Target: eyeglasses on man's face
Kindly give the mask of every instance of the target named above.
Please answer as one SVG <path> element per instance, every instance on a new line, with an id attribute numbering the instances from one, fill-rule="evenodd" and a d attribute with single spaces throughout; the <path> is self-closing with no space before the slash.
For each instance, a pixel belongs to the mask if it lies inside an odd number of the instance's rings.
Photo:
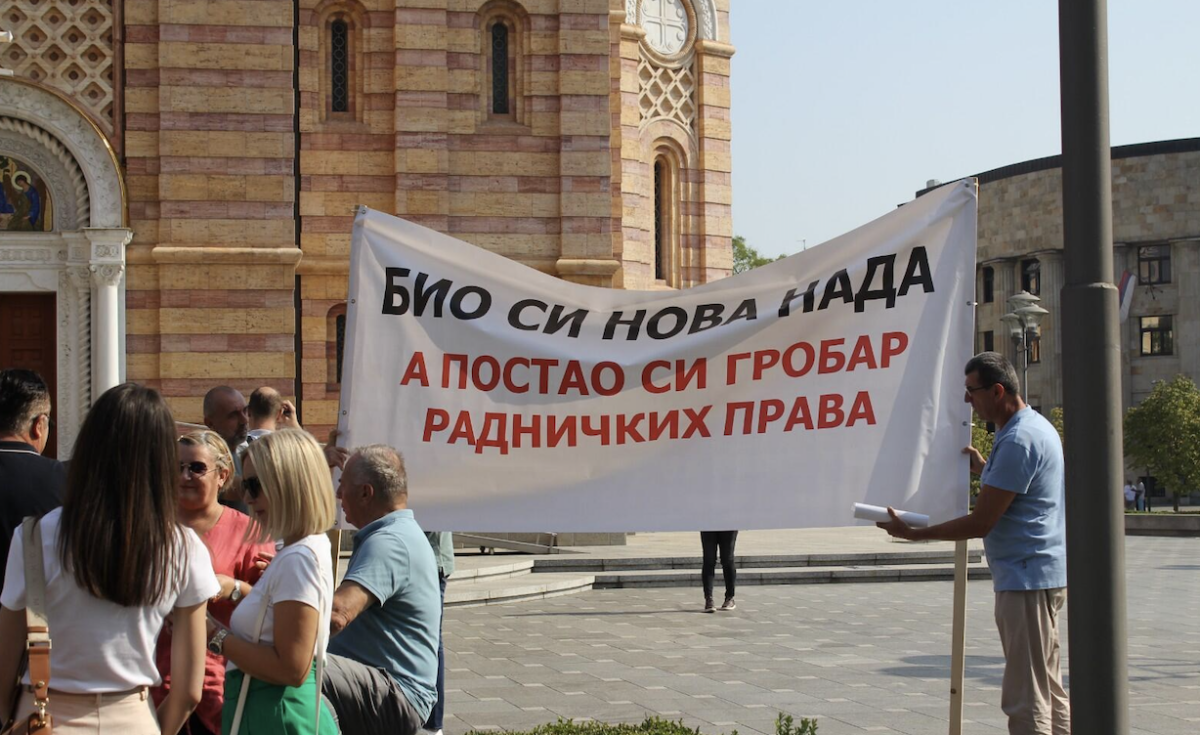
<path id="1" fill-rule="evenodd" d="M 192 462 L 180 463 L 180 473 L 184 476 L 190 475 L 196 478 L 200 478 L 207 474 L 211 471 L 217 468 L 208 466 L 203 462 L 197 460 Z"/>
<path id="2" fill-rule="evenodd" d="M 967 399 L 969 400 L 974 392 L 987 389 L 993 387 L 997 383 L 988 384 L 988 385 L 973 387 L 968 386 L 964 388 L 966 392 L 965 394 Z"/>

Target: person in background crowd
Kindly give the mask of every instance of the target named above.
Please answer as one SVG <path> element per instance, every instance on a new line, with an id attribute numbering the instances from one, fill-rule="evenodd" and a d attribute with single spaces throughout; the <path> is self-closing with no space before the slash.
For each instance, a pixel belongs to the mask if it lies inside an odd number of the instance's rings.
<path id="1" fill-rule="evenodd" d="M 226 443 L 232 455 L 234 464 L 234 476 L 239 479 L 242 475 L 241 464 L 238 448 L 245 443 L 248 430 L 248 414 L 245 399 L 240 392 L 229 386 L 217 386 L 208 391 L 203 400 L 203 424 L 218 434 Z M 249 509 L 238 493 L 238 486 L 235 482 L 232 492 L 218 500 L 222 504 L 249 515 Z"/>
<path id="2" fill-rule="evenodd" d="M 358 528 L 347 574 L 335 593 L 331 628 L 333 635 L 323 691 L 332 702 L 345 734 L 380 733 L 414 735 L 426 722 L 437 699 L 437 652 L 441 611 L 436 560 L 432 548 L 407 506 L 408 490 L 404 460 L 396 450 L 383 444 L 358 448 L 346 463 L 337 492 L 347 520 Z"/>
<path id="3" fill-rule="evenodd" d="M 1005 657 L 1000 706 L 1007 716 L 1010 735 L 1068 735 L 1070 731 L 1070 705 L 1060 677 L 1059 619 L 1066 600 L 1065 485 L 1063 449 L 1058 433 L 1050 422 L 1027 406 L 1020 395 L 1017 373 L 1011 363 L 998 353 L 984 352 L 972 358 L 965 367 L 965 401 L 971 404 L 976 414 L 997 426 L 991 456 L 985 460 L 973 446 L 962 450 L 970 456 L 971 472 L 981 475 L 981 490 L 971 514 L 923 529 L 908 527 L 889 507 L 890 522 L 876 524 L 893 536 L 911 540 L 961 540 L 983 538 L 995 592 L 995 616 Z"/>
<path id="4" fill-rule="evenodd" d="M 49 439 L 50 429 L 51 398 L 47 386 L 36 372 L 20 369 L 0 370 L 0 551 L 7 560 L 9 543 L 26 516 L 40 516 L 60 506 L 66 474 L 62 462 L 42 456 Z M 0 589 L 4 582 L 4 570 L 0 567 Z M 0 710 L 0 717 L 7 716 L 7 710 Z"/>
<path id="5" fill-rule="evenodd" d="M 736 571 L 734 555 L 738 531 L 703 531 L 701 535 L 703 557 L 702 562 L 702 582 L 705 599 L 705 613 L 712 613 L 716 611 L 713 598 L 713 589 L 715 578 L 716 557 L 719 549 L 725 589 L 725 599 L 720 609 L 724 611 L 731 611 L 736 609 L 735 597 Z"/>
<path id="6" fill-rule="evenodd" d="M 1127 479 L 1123 489 L 1123 494 L 1125 509 L 1128 510 L 1133 510 L 1135 506 L 1136 494 L 1132 481 Z"/>
<path id="7" fill-rule="evenodd" d="M 336 519 L 331 477 L 321 447 L 309 433 L 296 429 L 280 429 L 253 442 L 245 449 L 242 484 L 257 525 L 257 542 L 278 539 L 283 545 L 250 593 L 234 610 L 228 628 L 210 620 L 209 650 L 228 659 L 221 732 L 231 732 L 245 680 L 246 695 L 239 729 L 248 735 L 309 735 L 316 732 L 333 735 L 339 731 L 331 712 L 320 698 L 315 663 L 324 657 L 333 591 L 331 547 L 325 532 Z"/>
<path id="8" fill-rule="evenodd" d="M 1134 487 L 1135 495 L 1135 509 L 1139 511 L 1146 511 L 1146 489 L 1143 481 L 1139 479 Z"/>
<path id="9" fill-rule="evenodd" d="M 274 543 L 256 543 L 246 540 L 251 522 L 248 516 L 218 503 L 218 497 L 233 481 L 233 464 L 231 455 L 223 439 L 213 431 L 197 431 L 179 438 L 179 522 L 196 532 L 210 553 L 220 590 L 209 602 L 208 612 L 222 624 L 228 626 L 234 609 L 249 593 L 275 551 Z M 224 695 L 225 659 L 209 651 L 206 656 L 202 700 L 183 729 L 189 735 L 215 735 L 221 732 L 221 714 Z M 168 625 L 158 640 L 156 657 L 163 684 L 152 691 L 155 701 L 160 703 L 171 689 L 170 675 L 172 636 Z"/>
<path id="10" fill-rule="evenodd" d="M 426 732 L 435 735 L 442 735 L 445 710 L 445 661 L 443 629 L 445 592 L 448 579 L 455 569 L 453 534 L 449 532 L 425 532 L 437 559 L 442 615 L 440 619 L 438 631 L 438 663 L 436 683 L 437 699 L 423 728 Z"/>
<path id="11" fill-rule="evenodd" d="M 46 584 L 46 609 L 52 644 L 49 714 L 54 718 L 55 735 L 175 735 L 202 697 L 205 602 L 221 591 L 207 551 L 193 530 L 177 524 L 178 458 L 174 420 L 164 400 L 155 390 L 125 383 L 104 392 L 90 409 L 75 441 L 62 507 L 45 515 L 40 522 Z M 0 595 L 0 678 L 0 712 L 11 712 L 9 683 L 15 680 L 26 643 L 24 541 L 19 534 L 10 547 L 4 590 Z M 168 613 L 173 619 L 171 690 L 155 711 L 147 690 L 160 682 L 154 655 L 155 643 Z M 35 711 L 33 693 L 25 688 L 16 715 L 23 720 Z"/>
<path id="12" fill-rule="evenodd" d="M 282 428 L 302 428 L 298 422 L 296 409 L 292 402 L 284 399 L 278 391 L 268 386 L 264 386 L 253 391 L 247 406 L 249 428 L 246 439 L 241 446 L 245 446 L 245 443 Z"/>

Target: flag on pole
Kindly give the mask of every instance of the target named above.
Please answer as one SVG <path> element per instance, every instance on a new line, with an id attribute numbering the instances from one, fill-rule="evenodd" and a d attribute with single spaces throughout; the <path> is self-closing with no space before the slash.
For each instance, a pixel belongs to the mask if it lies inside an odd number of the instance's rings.
<path id="1" fill-rule="evenodd" d="M 1123 322 L 1128 319 L 1135 289 L 1137 277 L 1125 269 L 1119 283 L 1119 289 L 1120 321 Z"/>

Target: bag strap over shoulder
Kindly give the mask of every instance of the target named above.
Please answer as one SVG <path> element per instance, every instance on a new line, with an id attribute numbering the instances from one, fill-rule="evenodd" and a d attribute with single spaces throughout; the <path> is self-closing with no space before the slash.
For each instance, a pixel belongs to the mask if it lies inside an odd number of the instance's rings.
<path id="1" fill-rule="evenodd" d="M 318 591 L 318 621 L 316 667 L 316 684 L 315 735 L 319 735 L 320 729 L 321 711 L 323 695 L 322 691 L 324 668 L 329 631 L 329 626 L 324 617 L 327 591 L 322 583 Z M 313 556 L 316 563 L 319 577 L 321 568 L 321 560 L 320 555 L 310 548 L 306 547 Z"/>
<path id="2" fill-rule="evenodd" d="M 322 687 L 325 652 L 328 636 L 328 625 L 324 624 L 323 616 L 326 592 L 322 584 L 318 593 L 318 623 L 316 667 L 316 719 L 314 733 L 319 735 L 322 698 Z M 231 735 L 238 735 L 248 692 L 251 677 L 243 671 L 243 678 L 234 715 Z M 265 621 L 266 613 L 271 603 L 270 589 L 265 589 L 264 594 L 265 598 L 260 609 L 252 642 L 258 644 Z M 309 548 L 317 562 L 318 573 L 321 568 L 319 556 Z"/>
<path id="3" fill-rule="evenodd" d="M 243 715 L 249 688 L 251 677 L 248 673 L 242 671 L 243 677 L 234 714 L 231 735 L 238 735 Z M 251 642 L 257 645 L 260 639 L 267 612 L 271 604 L 271 590 L 264 585 L 264 598 L 261 605 L 255 626 L 255 630 Z"/>
<path id="4" fill-rule="evenodd" d="M 44 727 L 48 723 L 46 709 L 48 703 L 51 673 L 51 641 L 46 609 L 46 583 L 41 528 L 38 518 L 24 518 L 22 525 L 22 535 L 24 550 L 28 670 L 40 721 Z"/>

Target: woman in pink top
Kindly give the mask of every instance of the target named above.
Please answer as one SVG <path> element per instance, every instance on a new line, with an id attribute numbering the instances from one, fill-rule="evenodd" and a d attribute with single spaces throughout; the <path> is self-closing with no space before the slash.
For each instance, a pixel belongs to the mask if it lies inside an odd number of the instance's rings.
<path id="1" fill-rule="evenodd" d="M 245 514 L 218 503 L 218 498 L 234 481 L 232 456 L 224 440 L 214 432 L 205 430 L 184 435 L 179 441 L 179 459 L 180 477 L 178 511 L 179 522 L 197 533 L 209 552 L 222 591 L 210 601 L 208 612 L 227 626 L 237 604 L 248 594 L 275 550 L 273 544 L 246 542 L 246 531 L 251 522 Z M 206 657 L 202 700 L 181 731 L 190 735 L 214 735 L 220 734 L 225 672 L 225 659 L 209 651 Z M 156 658 L 164 683 L 152 692 L 156 701 L 162 700 L 170 689 L 171 637 L 169 630 L 164 631 L 158 642 Z"/>

